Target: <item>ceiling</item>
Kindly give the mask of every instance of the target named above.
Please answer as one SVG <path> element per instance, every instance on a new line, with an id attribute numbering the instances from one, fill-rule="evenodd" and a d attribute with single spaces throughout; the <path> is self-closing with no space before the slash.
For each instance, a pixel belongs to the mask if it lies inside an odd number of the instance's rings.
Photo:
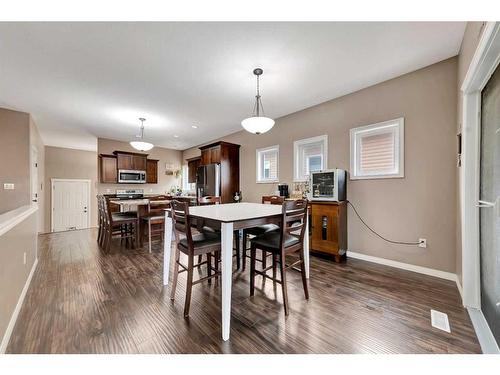
<path id="1" fill-rule="evenodd" d="M 251 70 L 262 66 L 261 91 L 266 116 L 276 118 L 404 74 L 456 55 L 459 51 L 465 27 L 463 22 L 387 23 L 374 22 L 328 23 L 200 23 L 119 23 L 0 23 L 0 106 L 31 113 L 40 129 L 44 144 L 55 146 L 96 150 L 96 137 L 131 141 L 139 131 L 139 117 L 145 117 L 145 137 L 156 145 L 182 150 L 240 130 L 240 121 L 251 114 L 254 104 L 255 80 Z"/>

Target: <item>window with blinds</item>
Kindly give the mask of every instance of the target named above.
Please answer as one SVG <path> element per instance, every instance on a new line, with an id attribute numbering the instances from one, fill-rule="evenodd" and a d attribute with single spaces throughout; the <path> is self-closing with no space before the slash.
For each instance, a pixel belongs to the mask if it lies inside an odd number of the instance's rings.
<path id="1" fill-rule="evenodd" d="M 311 172 L 326 170 L 327 148 L 328 139 L 326 135 L 322 136 L 299 140 L 294 142 L 294 181 L 307 181 Z"/>
<path id="2" fill-rule="evenodd" d="M 351 142 L 351 179 L 404 177 L 404 118 L 384 122 L 352 129 L 350 130 Z"/>
<path id="3" fill-rule="evenodd" d="M 271 183 L 278 182 L 279 170 L 279 145 L 270 147 L 256 150 L 256 159 L 257 183 Z"/>

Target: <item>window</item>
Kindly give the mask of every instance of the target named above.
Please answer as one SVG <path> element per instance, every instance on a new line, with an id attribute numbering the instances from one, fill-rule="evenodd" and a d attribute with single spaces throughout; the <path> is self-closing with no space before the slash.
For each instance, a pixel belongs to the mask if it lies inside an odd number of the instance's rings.
<path id="1" fill-rule="evenodd" d="M 356 128 L 350 129 L 351 155 L 351 179 L 390 178 L 404 177 L 404 118 L 400 118 L 380 123 Z"/>
<path id="2" fill-rule="evenodd" d="M 278 182 L 279 154 L 279 146 L 278 145 L 256 150 L 256 163 L 257 179 L 257 183 L 271 183 Z"/>
<path id="3" fill-rule="evenodd" d="M 195 183 L 189 183 L 188 180 L 188 165 L 183 165 L 182 168 L 182 177 L 181 175 L 182 183 L 182 190 L 185 191 L 194 191 L 195 189 Z"/>
<path id="4" fill-rule="evenodd" d="M 294 142 L 294 181 L 307 181 L 311 172 L 323 170 L 327 169 L 327 151 L 328 137 L 326 135 L 300 140 Z"/>

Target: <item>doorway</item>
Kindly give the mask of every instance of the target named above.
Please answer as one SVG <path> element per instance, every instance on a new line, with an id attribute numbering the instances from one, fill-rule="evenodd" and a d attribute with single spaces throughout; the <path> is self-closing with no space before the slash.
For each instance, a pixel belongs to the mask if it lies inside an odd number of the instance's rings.
<path id="1" fill-rule="evenodd" d="M 500 66 L 495 71 L 487 83 L 481 94 L 481 115 L 479 197 L 479 211 L 480 233 L 479 231 L 481 309 L 495 339 L 500 344 L 500 207 L 500 149 Z"/>
<path id="2" fill-rule="evenodd" d="M 51 179 L 51 231 L 55 232 L 72 230 L 85 229 L 90 227 L 90 201 L 91 181 L 78 179 Z"/>
<path id="3" fill-rule="evenodd" d="M 461 88 L 463 96 L 463 120 L 462 131 L 463 153 L 461 177 L 462 263 L 463 304 L 467 308 L 484 353 L 500 353 L 498 323 L 500 315 L 500 253 L 499 249 L 500 219 L 500 164 L 500 133 L 499 114 L 500 96 L 500 22 L 487 22 L 484 29 Z"/>

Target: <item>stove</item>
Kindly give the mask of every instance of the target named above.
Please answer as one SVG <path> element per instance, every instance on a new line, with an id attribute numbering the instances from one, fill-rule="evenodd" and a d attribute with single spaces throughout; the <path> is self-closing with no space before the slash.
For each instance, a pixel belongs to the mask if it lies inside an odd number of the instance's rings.
<path id="1" fill-rule="evenodd" d="M 144 190 L 142 189 L 117 189 L 116 192 L 116 198 L 121 199 L 119 200 L 134 199 L 140 199 L 144 197 Z"/>

